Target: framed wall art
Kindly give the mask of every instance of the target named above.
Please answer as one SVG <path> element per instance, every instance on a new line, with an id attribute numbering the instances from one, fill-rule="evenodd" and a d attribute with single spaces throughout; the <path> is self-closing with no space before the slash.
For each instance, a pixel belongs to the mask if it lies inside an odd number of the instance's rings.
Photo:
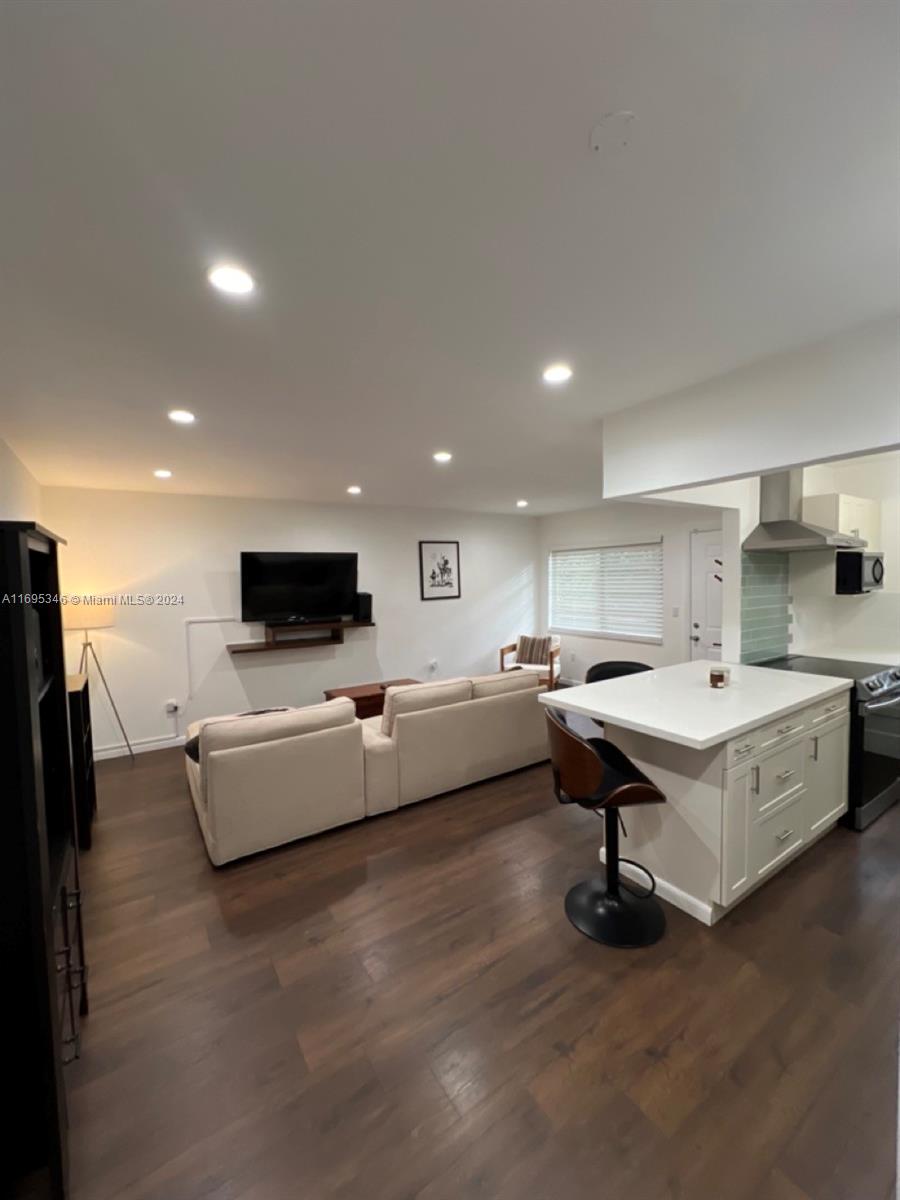
<path id="1" fill-rule="evenodd" d="M 420 588 L 422 601 L 460 598 L 461 593 L 460 578 L 460 557 L 458 541 L 419 541 Z"/>

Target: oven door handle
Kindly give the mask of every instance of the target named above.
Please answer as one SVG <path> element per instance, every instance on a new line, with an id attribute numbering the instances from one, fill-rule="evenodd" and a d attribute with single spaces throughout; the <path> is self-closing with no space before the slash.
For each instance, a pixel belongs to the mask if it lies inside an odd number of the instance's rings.
<path id="1" fill-rule="evenodd" d="M 871 701 L 864 704 L 863 709 L 866 714 L 893 707 L 900 704 L 900 694 L 884 701 Z"/>

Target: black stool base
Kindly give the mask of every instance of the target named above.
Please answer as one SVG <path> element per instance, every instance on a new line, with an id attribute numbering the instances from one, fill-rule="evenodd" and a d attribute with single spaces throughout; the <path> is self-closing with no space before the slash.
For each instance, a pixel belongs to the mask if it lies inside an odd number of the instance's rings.
<path id="1" fill-rule="evenodd" d="M 592 939 L 614 947 L 635 948 L 653 944 L 662 937 L 666 927 L 665 914 L 658 900 L 653 896 L 644 898 L 635 896 L 623 889 L 616 895 L 610 895 L 604 878 L 597 876 L 576 885 L 567 893 L 565 904 L 566 913 L 571 923 L 581 932 Z"/>

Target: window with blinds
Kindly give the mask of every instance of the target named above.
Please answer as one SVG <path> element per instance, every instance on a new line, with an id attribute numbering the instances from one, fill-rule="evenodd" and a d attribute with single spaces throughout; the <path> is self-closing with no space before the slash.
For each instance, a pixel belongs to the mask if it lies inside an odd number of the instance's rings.
<path id="1" fill-rule="evenodd" d="M 661 642 L 663 631 L 663 548 L 661 543 L 560 550 L 551 551 L 549 559 L 549 612 L 551 629 L 557 632 L 583 633 L 618 638 Z"/>

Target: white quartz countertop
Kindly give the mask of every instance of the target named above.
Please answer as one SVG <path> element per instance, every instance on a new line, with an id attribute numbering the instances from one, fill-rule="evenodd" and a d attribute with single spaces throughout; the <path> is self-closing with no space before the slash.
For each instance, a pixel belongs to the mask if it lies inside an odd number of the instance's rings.
<path id="1" fill-rule="evenodd" d="M 591 684 L 545 692 L 538 699 L 548 706 L 580 714 L 696 749 L 707 749 L 801 708 L 849 690 L 853 686 L 851 680 L 744 665 L 729 664 L 731 684 L 722 690 L 709 687 L 709 667 L 720 664 L 700 660 Z"/>

